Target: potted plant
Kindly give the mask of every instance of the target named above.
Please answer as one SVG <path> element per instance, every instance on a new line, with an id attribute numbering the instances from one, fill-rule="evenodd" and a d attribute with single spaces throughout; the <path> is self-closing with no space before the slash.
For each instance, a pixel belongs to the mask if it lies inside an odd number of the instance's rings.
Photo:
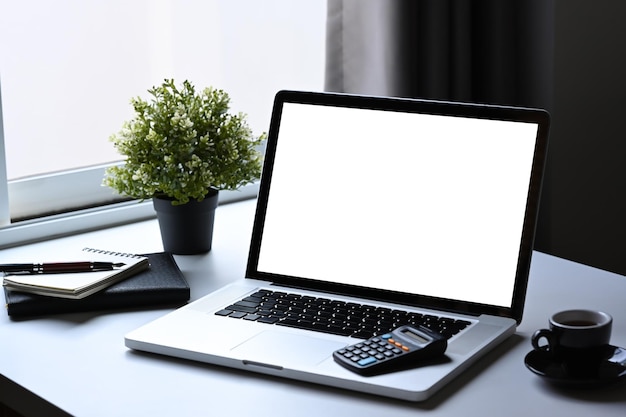
<path id="1" fill-rule="evenodd" d="M 165 250 L 173 253 L 186 254 L 206 252 L 211 249 L 214 212 L 217 204 L 219 190 L 234 190 L 259 178 L 261 171 L 261 157 L 257 147 L 266 135 L 254 137 L 246 121 L 246 114 L 229 114 L 230 99 L 227 93 L 219 89 L 207 88 L 197 93 L 190 81 L 184 81 L 180 87 L 175 86 L 174 80 L 165 79 L 163 83 L 148 90 L 151 97 L 149 102 L 138 97 L 130 100 L 136 114 L 133 119 L 124 123 L 121 131 L 110 138 L 116 148 L 125 158 L 125 164 L 108 168 L 103 183 L 121 194 L 142 200 L 152 198 L 159 222 Z"/>

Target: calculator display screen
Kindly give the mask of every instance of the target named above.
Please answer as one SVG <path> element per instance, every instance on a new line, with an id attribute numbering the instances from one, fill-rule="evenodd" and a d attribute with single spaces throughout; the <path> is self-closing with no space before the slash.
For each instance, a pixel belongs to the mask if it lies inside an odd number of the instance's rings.
<path id="1" fill-rule="evenodd" d="M 413 332 L 410 330 L 406 329 L 401 331 L 402 334 L 415 341 L 421 344 L 424 344 L 429 342 L 430 341 L 426 339 L 420 335 Z"/>

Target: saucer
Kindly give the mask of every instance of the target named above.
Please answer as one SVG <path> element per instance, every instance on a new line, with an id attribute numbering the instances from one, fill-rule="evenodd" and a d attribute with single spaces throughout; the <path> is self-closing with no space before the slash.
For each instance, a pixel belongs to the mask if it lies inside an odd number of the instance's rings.
<path id="1" fill-rule="evenodd" d="M 524 361 L 527 368 L 534 373 L 553 383 L 573 385 L 596 385 L 612 383 L 626 378 L 626 349 L 613 346 L 607 346 L 607 359 L 601 361 L 597 367 L 583 374 L 572 373 L 568 368 L 566 363 L 554 359 L 551 354 L 543 351 L 533 350 L 527 354 Z"/>

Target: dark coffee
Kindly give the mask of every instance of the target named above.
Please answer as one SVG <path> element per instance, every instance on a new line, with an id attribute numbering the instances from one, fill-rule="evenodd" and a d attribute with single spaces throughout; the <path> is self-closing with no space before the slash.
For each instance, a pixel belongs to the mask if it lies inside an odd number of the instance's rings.
<path id="1" fill-rule="evenodd" d="M 538 329 L 533 335 L 531 341 L 534 349 L 551 354 L 554 359 L 584 363 L 596 363 L 603 358 L 604 348 L 609 345 L 612 323 L 612 317 L 604 312 L 588 310 L 569 310 L 556 313 L 549 319 L 550 329 Z"/>
<path id="2" fill-rule="evenodd" d="M 565 321 L 560 324 L 562 324 L 567 326 L 582 327 L 587 327 L 597 325 L 597 323 L 592 321 L 580 320 L 572 320 L 570 321 Z"/>

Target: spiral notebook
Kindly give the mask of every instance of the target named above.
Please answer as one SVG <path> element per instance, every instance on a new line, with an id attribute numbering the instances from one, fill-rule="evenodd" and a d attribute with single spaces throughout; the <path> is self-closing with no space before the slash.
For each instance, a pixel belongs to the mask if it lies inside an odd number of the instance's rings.
<path id="1" fill-rule="evenodd" d="M 149 267 L 148 257 L 91 248 L 84 248 L 76 254 L 68 253 L 66 259 L 55 259 L 54 262 L 65 261 L 82 261 L 101 262 L 124 263 L 122 267 L 112 270 L 77 273 L 37 274 L 9 274 L 4 276 L 3 283 L 5 289 L 61 298 L 80 299 L 84 298 L 131 276 Z"/>
<path id="2" fill-rule="evenodd" d="M 5 296 L 7 312 L 12 319 L 22 319 L 69 313 L 86 312 L 96 312 L 174 307 L 182 306 L 190 299 L 190 288 L 184 276 L 171 253 L 163 252 L 143 254 L 149 261 L 150 267 L 128 278 L 114 284 L 88 297 L 81 299 L 71 299 L 56 297 L 51 297 L 5 289 Z"/>

